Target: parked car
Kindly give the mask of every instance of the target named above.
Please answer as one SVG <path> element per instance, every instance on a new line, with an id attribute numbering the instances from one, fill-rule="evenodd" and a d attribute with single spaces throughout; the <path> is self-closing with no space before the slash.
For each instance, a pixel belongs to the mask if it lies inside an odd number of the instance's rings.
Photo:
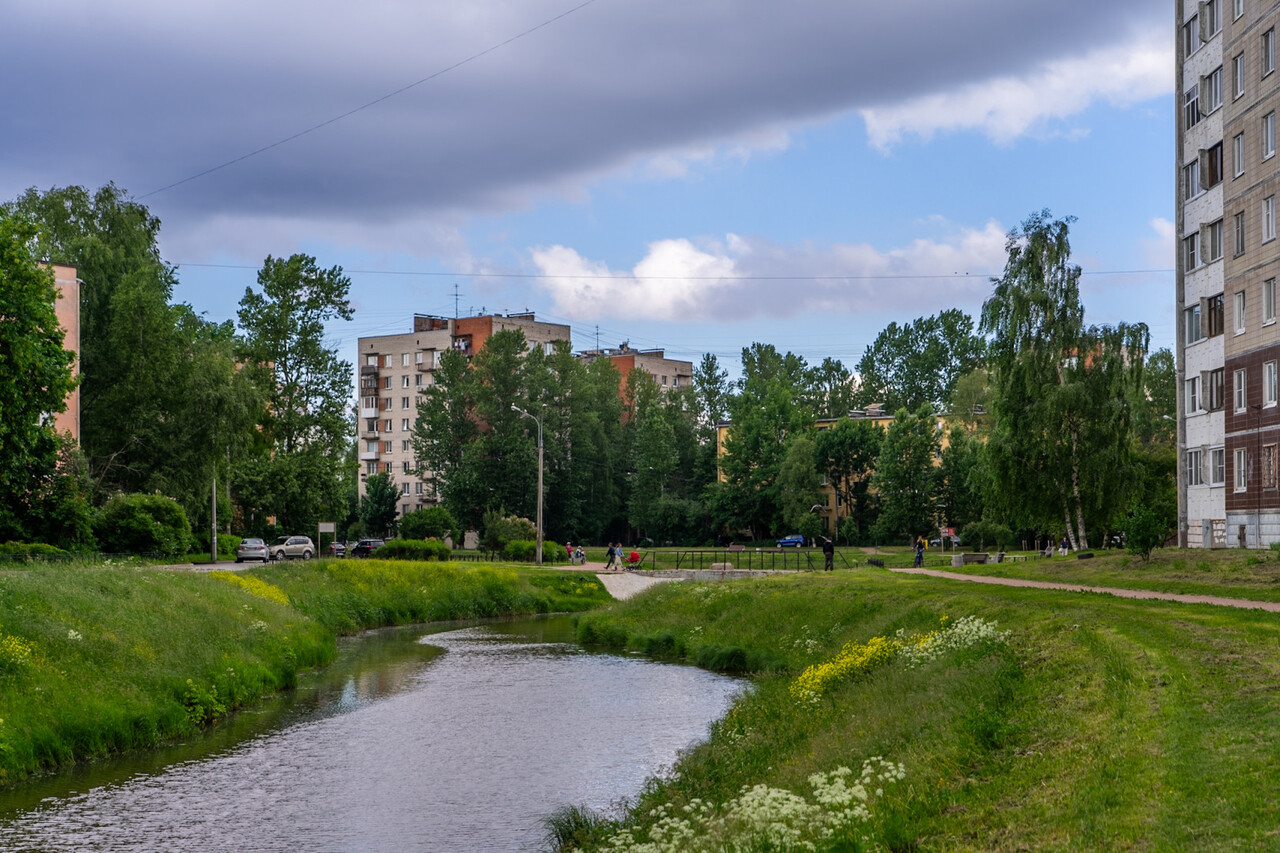
<path id="1" fill-rule="evenodd" d="M 346 556 L 346 547 L 345 543 L 335 541 L 329 545 L 329 551 L 331 556 L 340 558 Z"/>
<path id="2" fill-rule="evenodd" d="M 952 536 L 947 537 L 948 544 L 952 549 L 959 548 L 961 541 L 959 536 L 952 535 Z M 938 538 L 934 538 L 929 541 L 930 547 L 937 548 L 942 546 L 942 539 Z"/>
<path id="3" fill-rule="evenodd" d="M 236 562 L 240 563 L 246 560 L 260 560 L 266 563 L 270 558 L 270 552 L 264 540 L 260 538 L 243 538 L 237 549 Z"/>
<path id="4" fill-rule="evenodd" d="M 383 539 L 361 539 L 350 551 L 350 556 L 354 558 L 365 558 L 369 556 L 380 547 L 385 544 Z"/>
<path id="5" fill-rule="evenodd" d="M 776 540 L 776 547 L 782 548 L 785 547 L 802 547 L 805 543 L 805 537 L 799 534 L 792 534 Z"/>
<path id="6" fill-rule="evenodd" d="M 317 552 L 311 538 L 304 536 L 287 536 L 277 538 L 271 546 L 271 552 L 274 560 L 281 560 L 298 558 L 309 561 Z"/>

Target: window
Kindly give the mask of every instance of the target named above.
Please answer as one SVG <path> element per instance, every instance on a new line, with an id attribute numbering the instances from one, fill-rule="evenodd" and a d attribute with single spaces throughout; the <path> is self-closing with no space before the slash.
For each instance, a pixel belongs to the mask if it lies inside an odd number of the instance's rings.
<path id="1" fill-rule="evenodd" d="M 1261 139 L 1262 157 L 1265 160 L 1275 155 L 1275 115 L 1274 111 L 1269 113 L 1262 118 L 1262 135 Z"/>
<path id="2" fill-rule="evenodd" d="M 1185 413 L 1189 415 L 1199 412 L 1199 377 L 1194 377 L 1185 380 L 1184 387 Z"/>
<path id="3" fill-rule="evenodd" d="M 1194 85 L 1184 94 L 1184 112 L 1185 128 L 1188 129 L 1194 126 L 1200 121 L 1201 115 L 1199 108 L 1199 89 L 1198 85 Z"/>
<path id="4" fill-rule="evenodd" d="M 375 461 L 368 461 L 366 464 L 366 475 L 376 475 L 378 472 L 378 467 L 379 463 Z"/>
<path id="5" fill-rule="evenodd" d="M 1225 484 L 1225 448 L 1216 448 L 1211 450 L 1210 477 L 1210 484 L 1213 486 L 1220 486 Z"/>
<path id="6" fill-rule="evenodd" d="M 407 353 L 402 353 L 401 364 L 402 367 L 407 367 L 411 366 L 411 354 Z"/>
<path id="7" fill-rule="evenodd" d="M 1188 486 L 1197 486 L 1203 484 L 1202 460 L 1202 450 L 1187 450 L 1185 453 L 1185 484 Z"/>
<path id="8" fill-rule="evenodd" d="M 1276 489 L 1277 485 L 1276 452 L 1277 448 L 1276 444 L 1262 445 L 1262 488 Z"/>
<path id="9" fill-rule="evenodd" d="M 661 385 L 665 387 L 668 383 L 668 379 L 667 375 L 662 375 L 661 378 Z"/>
<path id="10" fill-rule="evenodd" d="M 408 374 L 406 374 L 401 377 L 402 379 L 402 383 L 401 387 L 406 388 L 410 387 L 410 378 Z"/>
<path id="11" fill-rule="evenodd" d="M 390 354 L 386 354 L 382 356 L 382 367 L 389 368 L 392 366 L 392 362 L 393 356 Z"/>
<path id="12" fill-rule="evenodd" d="M 415 363 L 419 365 L 423 364 L 425 359 L 425 352 L 420 350 L 415 353 Z"/>
<path id="13" fill-rule="evenodd" d="M 1266 242 L 1274 239 L 1276 235 L 1275 224 L 1275 196 L 1269 196 L 1263 200 L 1262 211 L 1262 241 Z"/>
<path id="14" fill-rule="evenodd" d="M 1274 71 L 1275 65 L 1275 32 L 1273 27 L 1261 36 L 1261 63 L 1262 67 L 1261 76 L 1264 78 Z"/>
<path id="15" fill-rule="evenodd" d="M 1272 278 L 1264 281 L 1262 287 L 1262 303 L 1263 325 L 1270 324 L 1276 322 L 1276 279 Z"/>
<path id="16" fill-rule="evenodd" d="M 1233 20 L 1238 19 L 1244 14 L 1244 0 L 1234 0 L 1233 16 Z"/>
<path id="17" fill-rule="evenodd" d="M 1212 187 L 1223 180 L 1223 154 L 1222 143 L 1220 142 L 1201 152 L 1200 180 L 1202 187 Z"/>
<path id="18" fill-rule="evenodd" d="M 1182 168 L 1182 182 L 1187 194 L 1186 198 L 1194 198 L 1204 192 L 1204 188 L 1200 183 L 1200 160 L 1193 160 Z"/>
<path id="19" fill-rule="evenodd" d="M 1220 66 L 1202 80 L 1201 88 L 1204 96 L 1204 113 L 1209 114 L 1221 107 L 1223 100 L 1223 89 L 1222 84 L 1223 70 Z"/>
<path id="20" fill-rule="evenodd" d="M 415 387 L 419 387 L 423 385 L 423 374 L 419 373 L 415 375 Z"/>
<path id="21" fill-rule="evenodd" d="M 1242 492 L 1247 490 L 1247 451 L 1242 448 L 1235 450 L 1234 457 L 1234 489 L 1238 492 Z"/>
<path id="22" fill-rule="evenodd" d="M 401 485 L 401 493 L 406 496 L 410 493 L 410 484 L 407 482 L 403 482 Z M 408 507 L 409 506 L 405 505 L 404 510 L 406 512 L 408 511 Z"/>
<path id="23" fill-rule="evenodd" d="M 1183 39 L 1184 55 L 1188 56 L 1196 51 L 1201 44 L 1198 16 L 1193 16 L 1183 25 Z"/>
<path id="24" fill-rule="evenodd" d="M 1246 369 L 1238 369 L 1234 371 L 1233 378 L 1234 409 L 1236 413 L 1244 413 L 1247 409 L 1247 393 L 1246 389 L 1247 373 Z"/>
<path id="25" fill-rule="evenodd" d="M 1236 98 L 1242 97 L 1244 93 L 1244 80 L 1245 72 L 1244 55 L 1242 52 L 1233 59 L 1233 97 Z"/>
<path id="26" fill-rule="evenodd" d="M 383 423 L 383 432 L 391 432 L 393 428 L 391 419 L 386 419 Z"/>
<path id="27" fill-rule="evenodd" d="M 378 433 L 378 421 L 373 419 L 368 419 L 366 422 L 366 432 L 371 433 Z"/>
<path id="28" fill-rule="evenodd" d="M 1186 334 L 1186 344 L 1192 344 L 1201 340 L 1200 306 L 1198 304 L 1184 310 L 1184 314 Z"/>
<path id="29" fill-rule="evenodd" d="M 1263 364 L 1263 403 L 1264 407 L 1271 407 L 1276 405 L 1277 401 L 1277 361 L 1270 361 Z"/>
<path id="30" fill-rule="evenodd" d="M 402 461 L 402 474 L 410 474 L 410 461 Z M 405 483 L 406 490 L 407 492 L 408 483 Z"/>
<path id="31" fill-rule="evenodd" d="M 1233 162 L 1234 176 L 1238 177 L 1243 175 L 1245 170 L 1245 158 L 1244 133 L 1236 135 L 1233 139 Z"/>
<path id="32" fill-rule="evenodd" d="M 1208 337 L 1214 337 L 1224 333 L 1224 294 L 1220 294 L 1207 298 L 1207 315 Z"/>
<path id="33" fill-rule="evenodd" d="M 392 376 L 387 376 L 383 378 L 383 389 L 392 389 Z"/>
<path id="34" fill-rule="evenodd" d="M 1199 265 L 1199 259 L 1200 237 L 1199 233 L 1195 233 L 1188 236 L 1184 239 L 1184 254 L 1187 270 L 1191 270 L 1196 269 Z"/>
<path id="35" fill-rule="evenodd" d="M 1246 329 L 1246 321 L 1245 317 L 1246 305 L 1246 295 L 1244 291 L 1235 292 L 1234 301 L 1234 330 L 1235 334 L 1242 334 Z"/>
<path id="36" fill-rule="evenodd" d="M 403 418 L 401 424 L 402 422 L 401 431 L 410 431 L 410 419 L 406 418 Z"/>
<path id="37" fill-rule="evenodd" d="M 1208 385 L 1205 391 L 1209 411 L 1217 411 L 1223 409 L 1225 400 L 1224 377 L 1225 372 L 1223 367 L 1209 372 L 1208 377 Z"/>
<path id="38" fill-rule="evenodd" d="M 365 363 L 369 366 L 377 367 L 379 364 L 379 356 L 375 354 L 373 355 L 368 355 Z"/>
<path id="39" fill-rule="evenodd" d="M 1244 254 L 1244 210 L 1232 217 L 1232 222 L 1234 226 L 1231 230 L 1235 237 L 1234 243 L 1234 257 L 1239 257 Z"/>
<path id="40" fill-rule="evenodd" d="M 378 452 L 379 442 L 375 440 L 371 440 L 366 442 L 366 451 L 374 453 Z"/>
<path id="41" fill-rule="evenodd" d="M 384 441 L 382 444 L 384 453 L 392 453 L 392 441 Z"/>
<path id="42" fill-rule="evenodd" d="M 392 462 L 384 462 L 383 465 L 383 473 L 390 474 L 392 473 Z"/>
<path id="43" fill-rule="evenodd" d="M 381 407 L 383 411 L 390 411 L 392 408 L 393 401 L 391 397 L 381 398 Z"/>
<path id="44" fill-rule="evenodd" d="M 401 398 L 402 405 L 401 406 L 402 410 L 406 410 L 410 408 L 410 398 L 406 396 Z"/>
<path id="45" fill-rule="evenodd" d="M 1206 239 L 1204 247 L 1204 262 L 1208 263 L 1221 259 L 1223 254 L 1223 242 L 1222 238 L 1223 224 L 1221 219 L 1207 226 L 1205 235 Z"/>
<path id="46" fill-rule="evenodd" d="M 415 483 L 415 494 L 419 496 L 423 495 L 423 483 L 419 481 Z"/>
<path id="47" fill-rule="evenodd" d="M 1221 30 L 1221 0 L 1208 0 L 1200 6 L 1202 31 L 1202 40 L 1206 43 Z"/>

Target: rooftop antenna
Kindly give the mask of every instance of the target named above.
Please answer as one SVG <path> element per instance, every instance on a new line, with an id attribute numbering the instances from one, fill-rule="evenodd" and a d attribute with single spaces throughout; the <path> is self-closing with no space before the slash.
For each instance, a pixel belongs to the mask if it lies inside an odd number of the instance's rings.
<path id="1" fill-rule="evenodd" d="M 455 281 L 454 285 L 455 293 L 455 322 L 458 318 L 459 298 L 459 286 Z"/>
<path id="2" fill-rule="evenodd" d="M 599 329 L 598 324 L 595 327 L 595 348 L 598 353 L 599 350 Z"/>

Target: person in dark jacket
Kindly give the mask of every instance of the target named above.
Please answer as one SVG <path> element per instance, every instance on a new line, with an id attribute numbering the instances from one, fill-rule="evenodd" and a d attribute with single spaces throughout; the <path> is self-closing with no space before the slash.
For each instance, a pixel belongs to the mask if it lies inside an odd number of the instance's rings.
<path id="1" fill-rule="evenodd" d="M 824 557 L 824 570 L 829 571 L 833 571 L 834 565 L 834 553 L 835 547 L 833 541 L 829 538 L 823 536 L 822 550 Z"/>

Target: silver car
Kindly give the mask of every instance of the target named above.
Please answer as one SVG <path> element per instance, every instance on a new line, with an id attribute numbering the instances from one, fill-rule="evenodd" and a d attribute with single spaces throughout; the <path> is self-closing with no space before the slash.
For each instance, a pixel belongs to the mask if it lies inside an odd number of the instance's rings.
<path id="1" fill-rule="evenodd" d="M 310 560 L 317 553 L 311 538 L 304 536 L 288 536 L 277 538 L 270 548 L 273 559 L 280 561 L 287 559 L 299 558 L 305 560 Z"/>
<path id="2" fill-rule="evenodd" d="M 244 538 L 237 548 L 236 562 L 240 563 L 246 560 L 260 560 L 266 563 L 270 558 L 270 552 L 264 540 L 260 538 Z"/>

